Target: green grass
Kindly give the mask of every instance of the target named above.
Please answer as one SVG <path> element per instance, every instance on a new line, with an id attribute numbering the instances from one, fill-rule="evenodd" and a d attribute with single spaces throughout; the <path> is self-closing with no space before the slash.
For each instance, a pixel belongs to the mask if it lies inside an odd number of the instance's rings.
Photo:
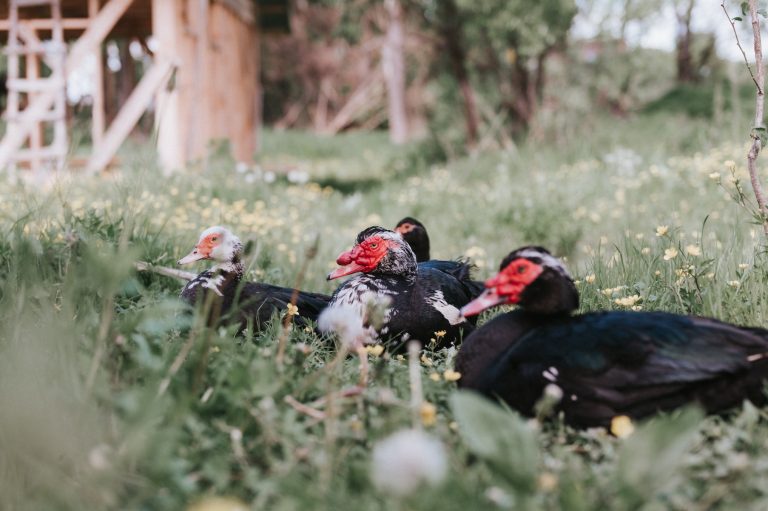
<path id="1" fill-rule="evenodd" d="M 725 161 L 737 161 L 735 176 L 744 181 L 745 144 L 719 140 L 705 122 L 658 114 L 627 121 L 603 120 L 585 128 L 582 141 L 556 146 L 528 143 L 509 153 L 482 154 L 448 164 L 425 167 L 417 163 L 419 147 L 392 148 L 381 134 L 356 134 L 324 139 L 301 133 L 266 133 L 258 167 L 238 170 L 227 158 L 213 158 L 206 167 L 164 179 L 161 187 L 147 147 L 129 151 L 123 171 L 107 178 L 71 176 L 44 185 L 7 181 L 0 193 L 0 509 L 181 509 L 212 494 L 241 500 L 256 509 L 765 509 L 768 472 L 766 411 L 747 406 L 728 417 L 701 418 L 696 411 L 686 411 L 643 424 L 622 441 L 597 430 L 575 433 L 556 420 L 539 423 L 458 395 L 442 374 L 451 367 L 455 351 L 427 352 L 421 368 L 425 399 L 436 406 L 435 423 L 423 427 L 448 450 L 446 481 L 402 499 L 376 491 L 369 478 L 372 448 L 381 438 L 413 424 L 407 361 L 390 355 L 371 356 L 371 383 L 361 396 L 333 400 L 324 420 L 311 417 L 286 404 L 286 396 L 307 404 L 357 382 L 358 359 L 337 356 L 334 346 L 310 332 L 292 331 L 284 365 L 277 364 L 279 328 L 239 338 L 229 329 L 205 330 L 197 317 L 186 315 L 177 299 L 180 283 L 161 276 L 132 272 L 131 262 L 138 259 L 169 266 L 190 249 L 201 229 L 222 222 L 256 245 L 249 259 L 250 278 L 292 286 L 306 250 L 319 235 L 319 254 L 309 264 L 303 287 L 321 292 L 334 289 L 324 278 L 338 253 L 350 246 L 357 231 L 371 224 L 393 225 L 401 216 L 414 215 L 428 225 L 436 258 L 471 257 L 478 266 L 478 277 L 491 276 L 504 254 L 524 243 L 543 244 L 566 258 L 582 292 L 582 310 L 637 308 L 703 314 L 750 325 L 768 325 L 767 265 L 759 229 L 729 195 L 735 190 Z"/>

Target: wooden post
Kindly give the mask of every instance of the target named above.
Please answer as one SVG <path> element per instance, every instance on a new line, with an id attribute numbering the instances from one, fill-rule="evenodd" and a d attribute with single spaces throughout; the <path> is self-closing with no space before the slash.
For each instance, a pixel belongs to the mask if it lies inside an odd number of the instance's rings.
<path id="1" fill-rule="evenodd" d="M 20 21 L 18 27 L 18 35 L 24 41 L 24 45 L 33 51 L 24 54 L 26 67 L 26 80 L 35 81 L 39 80 L 41 76 L 40 58 L 41 54 L 37 53 L 37 49 L 42 47 L 42 42 L 37 35 L 36 31 L 24 21 Z M 38 120 L 33 127 L 29 136 L 30 160 L 29 160 L 31 168 L 34 172 L 38 172 L 41 168 L 42 161 L 39 156 L 41 150 L 44 144 L 44 124 Z M 40 94 L 33 91 L 28 94 L 28 101 L 31 101 Z"/>
<path id="2" fill-rule="evenodd" d="M 181 115 L 184 110 L 182 95 L 186 79 L 184 75 L 189 63 L 189 59 L 184 59 L 182 45 L 184 37 L 182 32 L 185 25 L 183 13 L 183 0 L 152 0 L 152 11 L 153 33 L 159 45 L 155 54 L 156 58 L 180 62 L 170 87 L 160 89 L 157 94 L 156 101 L 155 123 L 157 132 L 157 145 L 160 164 L 166 172 L 183 168 L 187 160 L 184 150 L 184 142 L 187 138 L 187 128 Z"/>
<path id="3" fill-rule="evenodd" d="M 92 122 L 91 131 L 92 145 L 95 147 L 100 144 L 106 127 L 105 114 L 104 73 L 104 65 L 102 45 L 99 42 L 93 52 L 93 56 L 95 61 L 93 80 L 92 111 Z M 97 16 L 99 9 L 99 0 L 88 0 L 88 11 L 89 19 L 93 20 Z"/>
<path id="4" fill-rule="evenodd" d="M 389 15 L 388 24 L 382 55 L 382 66 L 387 87 L 387 94 L 389 117 L 389 126 L 390 140 L 396 144 L 401 144 L 406 142 L 408 138 L 408 129 L 406 103 L 406 85 L 404 51 L 404 32 L 402 18 L 402 8 L 399 0 L 385 0 L 384 4 Z"/>

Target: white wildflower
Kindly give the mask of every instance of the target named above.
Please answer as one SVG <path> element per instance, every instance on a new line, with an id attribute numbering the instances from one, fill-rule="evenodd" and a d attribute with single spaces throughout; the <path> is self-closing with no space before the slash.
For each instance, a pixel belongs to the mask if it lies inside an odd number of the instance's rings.
<path id="1" fill-rule="evenodd" d="M 382 492 L 402 496 L 410 495 L 423 484 L 435 485 L 443 480 L 447 471 L 447 457 L 443 444 L 435 438 L 422 431 L 416 430 L 402 430 L 379 442 L 374 446 L 372 459 L 371 478 L 375 487 Z"/>

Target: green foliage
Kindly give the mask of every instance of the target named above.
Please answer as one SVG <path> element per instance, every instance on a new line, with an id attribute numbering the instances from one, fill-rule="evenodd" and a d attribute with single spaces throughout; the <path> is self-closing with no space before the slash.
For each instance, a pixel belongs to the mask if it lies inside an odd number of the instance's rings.
<path id="1" fill-rule="evenodd" d="M 501 474 L 506 477 L 511 485 L 522 494 L 532 493 L 535 489 L 538 459 L 539 455 L 536 443 L 535 432 L 522 420 L 518 414 L 489 401 L 485 398 L 468 391 L 460 391 L 453 394 L 451 401 L 451 407 L 459 427 L 462 438 L 472 453 L 487 461 Z"/>
<path id="2" fill-rule="evenodd" d="M 469 0 L 456 0 L 463 16 L 469 16 L 466 28 L 470 44 L 482 41 L 493 46 L 500 60 L 504 60 L 508 51 L 512 48 L 521 58 L 535 56 L 564 38 L 577 12 L 574 0 L 547 0 L 536 2 L 494 0 L 482 2 L 476 2 Z"/>
<path id="3" fill-rule="evenodd" d="M 643 108 L 644 112 L 651 113 L 663 112 L 668 113 L 682 113 L 693 117 L 712 118 L 714 113 L 713 108 L 714 102 L 714 86 L 710 84 L 679 84 Z M 743 104 L 747 104 L 754 99 L 755 91 L 753 84 L 744 84 L 738 88 L 738 97 Z M 733 109 L 732 100 L 733 95 L 730 90 L 731 83 L 723 82 L 724 107 L 729 110 Z"/>
<path id="4" fill-rule="evenodd" d="M 222 222 L 255 246 L 248 260 L 249 278 L 291 286 L 306 250 L 320 234 L 321 244 L 302 285 L 309 290 L 332 291 L 324 276 L 340 251 L 349 247 L 359 229 L 372 224 L 390 225 L 410 213 L 428 225 L 436 258 L 470 257 L 478 266 L 477 279 L 489 277 L 507 252 L 523 243 L 542 243 L 566 256 L 582 297 L 582 310 L 639 308 L 701 314 L 749 325 L 768 323 L 768 259 L 758 247 L 750 213 L 732 201 L 737 190 L 725 160 L 743 161 L 743 144 L 713 144 L 700 120 L 658 115 L 621 124 L 598 119 L 585 140 L 553 146 L 523 144 L 515 152 L 494 152 L 432 167 L 392 146 L 379 134 L 318 138 L 306 133 L 266 133 L 259 167 L 238 168 L 224 158 L 212 161 L 207 172 L 170 175 L 161 190 L 147 148 L 125 156 L 137 166 L 105 178 L 81 176 L 40 187 L 5 179 L 0 188 L 0 451 L 0 509 L 183 509 L 208 494 L 236 498 L 255 509 L 470 509 L 483 507 L 529 509 L 665 508 L 690 510 L 703 501 L 725 510 L 765 504 L 767 410 L 748 405 L 729 416 L 701 419 L 687 412 L 639 425 L 628 439 L 618 439 L 601 430 L 572 431 L 557 416 L 545 423 L 530 422 L 505 409 L 460 392 L 443 375 L 453 366 L 456 350 L 426 351 L 420 366 L 425 400 L 437 407 L 433 424 L 421 425 L 444 444 L 450 456 L 446 481 L 401 500 L 376 492 L 368 477 L 372 445 L 396 431 L 413 426 L 407 361 L 395 354 L 370 355 L 370 385 L 358 394 L 338 396 L 360 379 L 358 358 L 337 357 L 334 342 L 298 328 L 290 332 L 284 365 L 276 364 L 280 322 L 260 333 L 238 336 L 230 329 L 210 330 L 177 300 L 180 283 L 167 277 L 132 271 L 135 258 L 170 267 L 188 251 L 203 228 Z M 295 403 L 308 404 L 321 415 L 311 416 L 296 409 Z M 746 170 L 734 163 L 732 175 L 743 182 Z M 334 178 L 345 190 L 317 184 Z M 307 183 L 290 176 L 292 171 L 306 172 Z"/>
<path id="5" fill-rule="evenodd" d="M 617 489 L 622 495 L 626 509 L 638 509 L 651 495 L 656 495 L 668 488 L 675 482 L 674 478 L 684 463 L 685 455 L 691 448 L 697 434 L 696 427 L 702 420 L 704 413 L 694 408 L 690 408 L 669 416 L 649 421 L 644 424 L 627 439 L 618 451 L 617 472 Z"/>

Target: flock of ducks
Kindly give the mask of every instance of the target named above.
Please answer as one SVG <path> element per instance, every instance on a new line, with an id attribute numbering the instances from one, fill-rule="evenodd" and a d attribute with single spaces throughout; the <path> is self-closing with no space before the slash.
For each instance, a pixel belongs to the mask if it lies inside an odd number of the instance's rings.
<path id="1" fill-rule="evenodd" d="M 500 264 L 499 273 L 484 283 L 472 280 L 468 262 L 430 260 L 428 232 L 420 222 L 408 216 L 392 230 L 373 225 L 359 233 L 352 248 L 337 256 L 338 268 L 328 275 L 329 280 L 350 276 L 331 296 L 243 280 L 242 242 L 225 227 L 212 227 L 202 232 L 196 247 L 179 264 L 212 259 L 216 264 L 189 282 L 181 292 L 182 299 L 198 307 L 205 302 L 209 323 L 228 322 L 259 330 L 274 316 L 293 309 L 294 320 L 328 334 L 339 330 L 339 321 L 353 324 L 364 333 L 366 341 L 380 343 L 392 351 L 401 349 L 405 339 L 434 340 L 437 348 L 452 345 L 459 346 L 455 369 L 461 374 L 458 385 L 504 401 L 529 417 L 546 391 L 560 397 L 556 409 L 572 427 L 608 426 L 617 415 L 638 419 L 695 401 L 709 412 L 720 412 L 738 405 L 746 398 L 757 404 L 765 403 L 764 381 L 768 376 L 768 330 L 733 325 L 709 318 L 657 312 L 612 311 L 575 314 L 580 302 L 575 283 L 562 262 L 542 247 L 528 246 L 512 251 Z M 516 305 L 513 311 L 500 314 L 476 328 L 479 313 L 500 305 Z M 371 303 L 384 304 L 381 321 L 368 321 Z"/>

